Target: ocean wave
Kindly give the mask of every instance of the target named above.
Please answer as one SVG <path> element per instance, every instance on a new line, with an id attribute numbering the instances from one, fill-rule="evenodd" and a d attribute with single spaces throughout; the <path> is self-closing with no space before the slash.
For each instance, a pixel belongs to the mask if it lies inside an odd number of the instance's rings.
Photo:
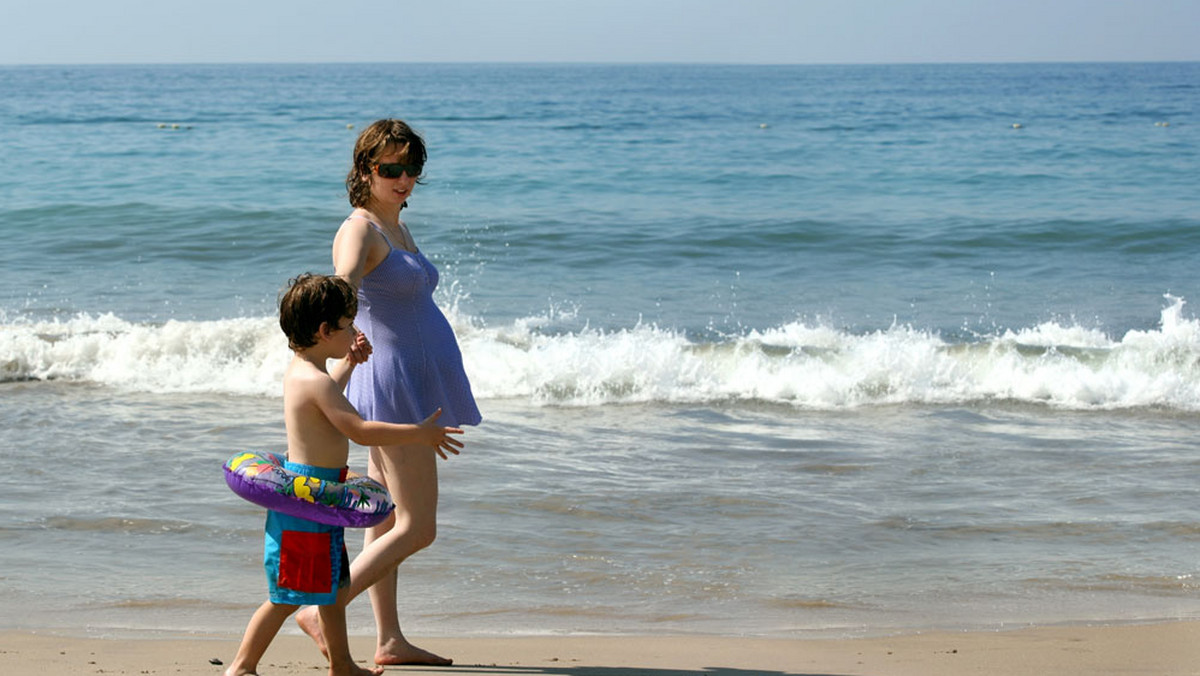
<path id="1" fill-rule="evenodd" d="M 18 115 L 16 120 L 18 124 L 34 126 L 92 125 L 113 124 L 128 124 L 135 123 L 148 124 L 161 122 L 162 121 L 141 115 L 49 115 L 39 114 Z"/>
<path id="2" fill-rule="evenodd" d="M 1000 332 L 968 342 L 949 342 L 936 332 L 902 325 L 860 334 L 802 321 L 721 338 L 697 340 L 678 330 L 643 324 L 619 330 L 556 331 L 554 316 L 527 317 L 495 328 L 452 307 L 447 311 L 461 342 L 467 369 L 478 398 L 522 398 L 548 405 L 577 406 L 663 402 L 672 403 L 768 402 L 815 409 L 837 409 L 896 404 L 960 404 L 1006 400 L 1079 410 L 1153 407 L 1189 411 L 1200 410 L 1200 320 L 1184 317 L 1184 299 L 1170 297 L 1157 329 L 1129 331 L 1116 339 L 1096 329 L 1054 322 Z M 290 355 L 274 317 L 138 324 L 108 314 L 61 321 L 0 320 L 0 381 L 67 380 L 147 392 L 206 392 L 275 396 Z"/>
<path id="3" fill-rule="evenodd" d="M 40 521 L 40 527 L 51 530 L 130 533 L 146 535 L 164 535 L 184 533 L 191 533 L 199 528 L 191 522 L 175 520 L 113 517 L 85 518 L 66 516 L 52 516 Z"/>
<path id="4" fill-rule="evenodd" d="M 1033 578 L 1025 581 L 1029 585 L 1045 589 L 1062 589 L 1074 591 L 1084 591 L 1089 593 L 1112 592 L 1133 592 L 1152 595 L 1174 596 L 1180 592 L 1190 592 L 1200 588 L 1200 582 L 1192 574 L 1166 575 L 1105 574 L 1092 579 L 1076 580 Z"/>
<path id="5" fill-rule="evenodd" d="M 240 394 L 275 394 L 288 360 L 287 344 L 274 318 L 250 318 L 209 321 L 169 321 L 160 325 L 129 322 L 110 313 L 97 316 L 79 315 L 70 320 L 5 322 L 0 325 L 0 381 L 29 380 L 58 380 L 88 382 L 128 390 L 154 392 L 206 392 Z"/>

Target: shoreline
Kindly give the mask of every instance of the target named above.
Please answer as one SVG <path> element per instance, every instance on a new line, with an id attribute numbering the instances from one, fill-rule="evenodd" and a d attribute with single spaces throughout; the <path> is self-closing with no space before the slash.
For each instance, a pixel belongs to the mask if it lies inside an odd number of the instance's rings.
<path id="1" fill-rule="evenodd" d="M 491 676 L 527 674 L 554 676 L 698 676 L 702 674 L 801 676 L 953 676 L 970 673 L 1003 676 L 1089 676 L 1099 673 L 1116 675 L 1181 676 L 1200 673 L 1200 619 L 1138 624 L 1053 626 L 991 631 L 909 633 L 883 637 L 806 639 L 681 635 L 648 636 L 574 635 L 530 637 L 417 638 L 417 644 L 455 659 L 454 667 L 389 667 L 385 673 Z M 231 635 L 149 638 L 92 638 L 29 630 L 0 630 L 0 672 L 8 676 L 31 676 L 44 673 L 91 674 L 176 674 L 180 676 L 218 676 L 235 653 L 240 637 Z M 279 635 L 259 666 L 263 674 L 323 674 L 323 663 L 313 644 L 304 636 Z M 371 658 L 374 641 L 371 637 L 351 636 L 352 654 L 363 664 Z"/>

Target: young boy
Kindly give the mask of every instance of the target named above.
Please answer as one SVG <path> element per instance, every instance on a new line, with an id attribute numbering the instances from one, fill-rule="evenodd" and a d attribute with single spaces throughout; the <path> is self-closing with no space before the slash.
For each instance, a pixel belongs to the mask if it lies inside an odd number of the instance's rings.
<path id="1" fill-rule="evenodd" d="M 350 439 L 363 446 L 425 444 L 457 455 L 462 444 L 448 434 L 461 434 L 461 429 L 436 426 L 440 410 L 416 426 L 364 421 L 341 393 L 356 362 L 350 349 L 357 344 L 364 362 L 371 350 L 352 325 L 358 305 L 354 289 L 343 278 L 306 274 L 292 280 L 280 303 L 280 324 L 295 354 L 283 378 L 285 422 L 288 443 L 287 462 L 289 469 L 324 479 L 340 480 L 346 467 Z M 328 657 L 330 676 L 362 676 L 382 673 L 382 668 L 368 670 L 356 665 L 350 654 L 344 613 L 350 577 L 343 530 L 268 510 L 264 557 L 270 597 L 252 616 L 235 659 L 226 672 L 226 676 L 254 675 L 260 659 L 288 616 L 302 605 L 317 605 Z M 341 359 L 328 371 L 328 359 Z"/>

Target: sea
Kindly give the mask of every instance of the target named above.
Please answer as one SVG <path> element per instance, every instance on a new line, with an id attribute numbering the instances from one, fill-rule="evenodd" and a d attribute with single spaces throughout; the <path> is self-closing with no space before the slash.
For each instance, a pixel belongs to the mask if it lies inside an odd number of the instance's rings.
<path id="1" fill-rule="evenodd" d="M 442 275 L 436 298 L 455 328 L 485 422 L 465 433 L 463 454 L 442 463 L 438 541 L 400 566 L 400 613 L 409 636 L 683 634 L 811 638 L 1200 619 L 1200 62 L 797 66 L 369 63 L 365 64 L 0 66 L 0 628 L 95 635 L 238 635 L 267 592 L 261 562 L 263 512 L 225 487 L 222 462 L 243 449 L 286 451 L 279 384 L 290 354 L 275 317 L 278 292 L 299 272 L 331 272 L 331 238 L 349 210 L 344 183 L 356 134 L 376 118 L 403 117 L 425 136 L 430 160 L 404 219 Z M 350 605 L 351 633 L 374 633 L 366 597 Z M 351 447 L 351 468 L 365 468 L 365 448 Z"/>

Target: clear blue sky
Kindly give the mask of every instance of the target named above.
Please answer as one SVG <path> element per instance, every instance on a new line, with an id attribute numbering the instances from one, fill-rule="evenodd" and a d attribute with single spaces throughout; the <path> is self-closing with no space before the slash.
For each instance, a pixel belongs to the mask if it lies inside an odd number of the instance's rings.
<path id="1" fill-rule="evenodd" d="M 10 3 L 0 19 L 0 64 L 255 62 L 547 62 L 889 63 L 918 62 L 1121 61 L 1200 60 L 1200 0 L 425 0 L 191 0 L 24 0 Z"/>

